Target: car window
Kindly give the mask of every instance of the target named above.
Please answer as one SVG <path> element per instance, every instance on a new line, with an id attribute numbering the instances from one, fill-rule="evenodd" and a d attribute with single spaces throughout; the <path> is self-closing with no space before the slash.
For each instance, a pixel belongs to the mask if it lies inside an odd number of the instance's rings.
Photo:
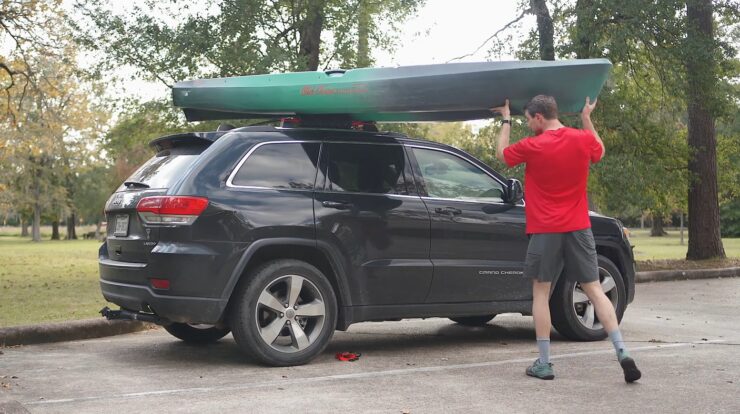
<path id="1" fill-rule="evenodd" d="M 310 190 L 314 188 L 320 143 L 269 143 L 259 147 L 251 153 L 233 178 L 232 184 L 236 186 L 244 186 L 283 189 L 297 189 Z"/>
<path id="2" fill-rule="evenodd" d="M 146 184 L 151 188 L 170 188 L 185 172 L 205 149 L 205 146 L 186 146 L 184 147 L 177 147 L 161 151 L 147 161 L 125 180 L 125 182 L 134 182 Z M 117 191 L 125 190 L 125 185 L 121 185 Z"/>
<path id="3" fill-rule="evenodd" d="M 420 172 L 429 197 L 489 202 L 503 202 L 504 188 L 502 184 L 487 174 L 477 166 L 458 156 L 446 152 L 412 147 L 412 151 L 419 165 Z"/>
<path id="4" fill-rule="evenodd" d="M 326 144 L 327 152 L 327 166 L 328 182 L 326 187 L 328 191 L 382 194 L 408 194 L 404 174 L 405 159 L 403 149 L 400 145 L 350 144 L 331 144 Z"/>

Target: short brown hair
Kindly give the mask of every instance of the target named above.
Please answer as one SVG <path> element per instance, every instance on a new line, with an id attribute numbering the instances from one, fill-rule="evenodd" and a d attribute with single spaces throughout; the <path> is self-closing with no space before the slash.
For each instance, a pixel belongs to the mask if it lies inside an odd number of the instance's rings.
<path id="1" fill-rule="evenodd" d="M 529 113 L 530 116 L 534 117 L 538 113 L 542 114 L 543 117 L 548 120 L 556 119 L 558 116 L 558 110 L 556 101 L 552 96 L 542 95 L 537 95 L 530 100 L 524 107 L 524 111 Z"/>

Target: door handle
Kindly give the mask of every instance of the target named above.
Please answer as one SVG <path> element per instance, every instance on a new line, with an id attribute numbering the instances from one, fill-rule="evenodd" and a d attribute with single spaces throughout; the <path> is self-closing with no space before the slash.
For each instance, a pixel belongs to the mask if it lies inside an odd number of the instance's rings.
<path id="1" fill-rule="evenodd" d="M 332 208 L 340 210 L 346 210 L 351 208 L 351 203 L 345 202 L 328 201 L 324 201 L 323 200 L 322 205 L 327 208 Z"/>
<path id="2" fill-rule="evenodd" d="M 458 215 L 462 214 L 462 210 L 456 208 L 450 207 L 446 207 L 442 208 L 435 208 L 435 212 L 439 214 L 448 215 Z"/>

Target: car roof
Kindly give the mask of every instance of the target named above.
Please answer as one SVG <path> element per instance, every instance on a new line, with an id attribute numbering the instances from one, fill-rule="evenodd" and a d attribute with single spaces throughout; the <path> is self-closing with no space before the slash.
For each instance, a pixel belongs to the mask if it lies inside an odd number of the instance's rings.
<path id="1" fill-rule="evenodd" d="M 200 144 L 209 145 L 225 135 L 245 135 L 256 141 L 271 141 L 288 139 L 306 141 L 325 141 L 375 143 L 393 143 L 414 144 L 460 152 L 460 150 L 452 146 L 420 138 L 413 138 L 399 132 L 374 132 L 345 129 L 290 127 L 260 126 L 247 126 L 223 131 L 199 132 L 189 132 L 164 136 L 151 141 L 150 146 L 160 151 L 174 146 Z"/>
<path id="2" fill-rule="evenodd" d="M 380 143 L 397 142 L 402 143 L 412 143 L 428 145 L 437 145 L 441 147 L 450 147 L 446 145 L 420 138 L 412 138 L 402 133 L 386 131 L 373 132 L 344 129 L 316 128 L 300 128 L 262 126 L 241 127 L 228 131 L 230 133 L 272 133 L 279 134 L 283 137 L 299 140 L 345 141 L 350 141 Z"/>

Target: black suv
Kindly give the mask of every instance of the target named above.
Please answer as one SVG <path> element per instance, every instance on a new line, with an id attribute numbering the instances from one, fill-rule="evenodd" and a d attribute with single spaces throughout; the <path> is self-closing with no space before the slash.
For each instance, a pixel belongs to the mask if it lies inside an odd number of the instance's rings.
<path id="1" fill-rule="evenodd" d="M 98 252 L 103 296 L 122 310 L 102 310 L 108 318 L 145 320 L 162 324 L 169 333 L 187 342 L 205 343 L 219 340 L 231 331 L 239 347 L 263 363 L 282 366 L 306 363 L 324 349 L 336 329 L 345 330 L 354 322 L 434 317 L 447 317 L 463 325 L 483 325 L 502 312 L 531 313 L 531 283 L 522 272 L 527 243 L 521 183 L 503 176 L 465 152 L 449 146 L 392 133 L 312 128 L 247 127 L 225 131 L 171 135 L 152 141 L 157 153 L 112 194 L 105 208 L 109 225 L 106 240 Z M 634 262 L 629 242 L 618 219 L 591 214 L 602 284 L 620 319 L 634 296 Z M 562 335 L 577 340 L 601 340 L 605 335 L 592 306 L 578 285 L 561 278 L 551 298 L 553 324 Z"/>

